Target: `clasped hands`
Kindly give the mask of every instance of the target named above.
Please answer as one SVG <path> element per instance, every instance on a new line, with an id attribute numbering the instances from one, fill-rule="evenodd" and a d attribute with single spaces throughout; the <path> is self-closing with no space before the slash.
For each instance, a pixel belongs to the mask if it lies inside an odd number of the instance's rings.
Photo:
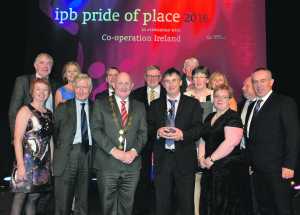
<path id="1" fill-rule="evenodd" d="M 182 130 L 179 129 L 175 127 L 162 127 L 158 129 L 157 134 L 160 137 L 167 139 L 172 139 L 176 141 L 183 140 L 183 134 Z"/>
<path id="2" fill-rule="evenodd" d="M 131 150 L 125 152 L 125 151 L 117 149 L 118 148 L 113 148 L 111 152 L 112 156 L 117 159 L 126 164 L 131 164 L 135 159 L 138 155 L 135 149 L 131 149 Z"/>
<path id="3" fill-rule="evenodd" d="M 201 168 L 205 168 L 210 169 L 213 164 L 215 164 L 211 161 L 210 157 L 206 157 L 206 158 L 203 156 L 199 156 L 198 158 L 198 162 L 201 167 Z"/>

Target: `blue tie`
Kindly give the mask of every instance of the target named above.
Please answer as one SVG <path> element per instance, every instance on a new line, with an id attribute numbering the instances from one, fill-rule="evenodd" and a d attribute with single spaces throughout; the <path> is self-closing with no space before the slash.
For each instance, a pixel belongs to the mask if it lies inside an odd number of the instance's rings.
<path id="1" fill-rule="evenodd" d="M 88 133 L 87 118 L 85 110 L 85 103 L 81 103 L 81 129 L 82 145 L 83 149 L 86 154 L 89 150 L 89 142 Z"/>
<path id="2" fill-rule="evenodd" d="M 168 103 L 169 101 L 171 105 L 171 107 L 168 112 L 167 116 L 167 120 L 166 125 L 168 127 L 175 127 L 175 106 L 176 100 L 172 100 L 168 99 Z M 173 139 L 166 139 L 165 144 L 166 144 L 166 148 L 171 148 L 169 147 L 174 146 L 175 143 Z"/>

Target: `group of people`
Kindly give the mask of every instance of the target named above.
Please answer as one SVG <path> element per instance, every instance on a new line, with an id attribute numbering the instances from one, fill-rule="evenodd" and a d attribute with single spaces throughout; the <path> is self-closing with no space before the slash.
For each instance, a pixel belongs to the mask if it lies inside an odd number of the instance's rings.
<path id="1" fill-rule="evenodd" d="M 159 67 L 153 65 L 146 67 L 144 75 L 145 85 L 134 90 L 134 84 L 129 74 L 121 71 L 116 67 L 107 68 L 106 74 L 107 90 L 96 96 L 96 101 L 91 101 L 92 81 L 88 74 L 82 73 L 77 62 L 67 62 L 63 69 L 63 78 L 66 84 L 60 88 L 49 76 L 53 63 L 52 57 L 46 53 L 40 53 L 34 61 L 35 74 L 17 77 L 10 104 L 9 117 L 16 160 L 12 173 L 11 188 L 15 192 L 10 215 L 31 214 L 46 214 L 50 199 L 54 199 L 54 214 L 59 215 L 80 214 L 88 214 L 88 193 L 89 179 L 92 171 L 96 174 L 99 198 L 100 214 L 107 215 L 166 215 L 170 214 L 233 215 L 287 215 L 292 214 L 292 195 L 288 180 L 293 178 L 297 160 L 300 137 L 297 106 L 292 98 L 274 93 L 272 87 L 274 82 L 271 71 L 266 68 L 258 68 L 243 83 L 243 100 L 238 103 L 225 75 L 219 72 L 210 73 L 208 68 L 200 65 L 196 58 L 186 58 L 183 67 L 183 75 L 175 68 L 169 68 L 162 74 Z"/>

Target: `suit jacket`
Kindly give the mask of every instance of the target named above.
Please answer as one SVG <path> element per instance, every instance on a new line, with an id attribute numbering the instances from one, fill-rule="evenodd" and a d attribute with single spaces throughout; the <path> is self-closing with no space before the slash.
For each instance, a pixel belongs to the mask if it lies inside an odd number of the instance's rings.
<path id="1" fill-rule="evenodd" d="M 183 95 L 181 95 L 176 114 L 175 123 L 175 127 L 181 129 L 183 133 L 183 141 L 175 141 L 175 158 L 177 162 L 178 168 L 182 174 L 195 172 L 197 165 L 197 161 L 196 148 L 195 141 L 199 139 L 201 134 L 202 126 L 202 116 L 203 110 L 200 104 L 196 99 Z M 150 117 L 148 119 L 149 132 L 152 138 L 157 141 L 154 144 L 154 162 L 157 172 L 161 171 L 160 170 L 161 163 L 163 163 L 167 152 L 165 152 L 165 139 L 161 138 L 157 139 L 157 130 L 165 125 L 167 114 L 167 104 L 166 98 L 161 98 L 152 102 L 149 109 L 148 113 Z"/>
<path id="2" fill-rule="evenodd" d="M 100 93 L 96 95 L 96 99 L 101 99 L 105 98 L 109 96 L 109 90 L 107 89 L 105 90 Z"/>
<path id="3" fill-rule="evenodd" d="M 252 109 L 255 103 L 255 100 L 253 100 L 249 105 L 247 110 L 245 119 L 244 128 L 245 133 L 246 131 L 246 126 L 250 116 L 251 112 Z M 242 97 L 242 99 L 237 105 L 237 111 L 241 116 L 244 107 L 247 100 L 246 98 Z"/>
<path id="4" fill-rule="evenodd" d="M 9 124 L 12 137 L 14 134 L 15 121 L 18 110 L 24 105 L 29 104 L 32 100 L 32 98 L 30 94 L 30 87 L 31 81 L 35 79 L 37 75 L 33 74 L 29 74 L 31 75 L 24 75 L 17 77 L 15 83 L 10 102 L 8 115 L 9 117 Z M 52 79 L 50 79 L 51 91 L 52 91 L 53 99 L 53 108 L 54 106 L 54 98 L 55 92 L 58 86 L 58 84 Z"/>
<path id="5" fill-rule="evenodd" d="M 54 176 L 60 176 L 64 172 L 67 163 L 69 159 L 69 155 L 72 148 L 76 132 L 77 122 L 76 103 L 74 98 L 63 103 L 60 103 L 56 109 L 54 116 L 54 143 L 53 166 L 53 172 Z M 91 101 L 89 101 L 89 113 L 90 129 L 91 127 L 91 123 L 92 111 L 93 105 Z"/>
<path id="6" fill-rule="evenodd" d="M 182 84 L 180 88 L 180 92 L 183 93 L 185 92 L 188 86 L 187 82 L 187 78 L 185 74 L 183 74 L 181 78 L 182 82 Z"/>
<path id="7" fill-rule="evenodd" d="M 297 108 L 296 103 L 289 97 L 279 95 L 272 93 L 263 105 L 255 117 L 250 121 L 249 142 L 250 158 L 254 168 L 266 172 L 281 172 L 281 167 L 286 167 L 291 169 L 295 169 L 297 160 L 299 141 L 299 126 Z"/>
<path id="8" fill-rule="evenodd" d="M 129 165 L 124 163 L 114 158 L 110 153 L 113 148 L 119 145 L 118 139 L 120 135 L 119 133 L 121 122 L 121 115 L 114 96 L 111 96 L 101 100 L 96 100 L 92 117 L 92 132 L 95 143 L 95 151 L 94 168 L 101 171 L 109 171 L 113 172 L 126 171 L 138 171 L 141 167 L 140 155 Z M 145 108 L 142 103 L 130 98 L 129 103 L 128 118 L 128 122 L 130 122 L 129 128 L 126 135 L 127 151 L 134 148 L 139 155 L 147 140 L 147 129 Z M 117 126 L 113 117 L 113 112 L 111 107 L 110 98 L 114 106 L 116 114 Z"/>
<path id="9" fill-rule="evenodd" d="M 143 103 L 144 103 L 146 111 L 149 109 L 148 97 L 147 92 L 147 86 L 143 86 L 143 87 L 138 88 L 133 91 L 131 95 L 132 95 L 133 98 Z M 158 97 L 165 97 L 166 93 L 166 92 L 163 86 L 161 86 L 160 91 L 160 96 Z"/>

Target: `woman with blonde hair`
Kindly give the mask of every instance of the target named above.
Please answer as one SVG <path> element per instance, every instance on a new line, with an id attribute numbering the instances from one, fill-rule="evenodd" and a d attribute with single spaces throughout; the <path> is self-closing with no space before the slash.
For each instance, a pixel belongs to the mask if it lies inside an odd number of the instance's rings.
<path id="1" fill-rule="evenodd" d="M 69 61 L 64 65 L 62 75 L 63 75 L 63 79 L 66 84 L 63 86 L 57 89 L 55 96 L 55 105 L 56 107 L 59 103 L 64 102 L 67 100 L 74 98 L 75 94 L 74 93 L 73 83 L 74 79 L 77 75 L 81 73 L 81 69 L 78 63 L 73 61 Z"/>
<path id="2" fill-rule="evenodd" d="M 217 87 L 223 85 L 229 86 L 229 83 L 227 77 L 222 73 L 218 71 L 216 71 L 212 73 L 209 79 L 208 86 L 209 88 L 213 90 Z M 229 101 L 230 108 L 233 110 L 237 111 L 237 102 L 235 98 L 233 96 Z"/>

